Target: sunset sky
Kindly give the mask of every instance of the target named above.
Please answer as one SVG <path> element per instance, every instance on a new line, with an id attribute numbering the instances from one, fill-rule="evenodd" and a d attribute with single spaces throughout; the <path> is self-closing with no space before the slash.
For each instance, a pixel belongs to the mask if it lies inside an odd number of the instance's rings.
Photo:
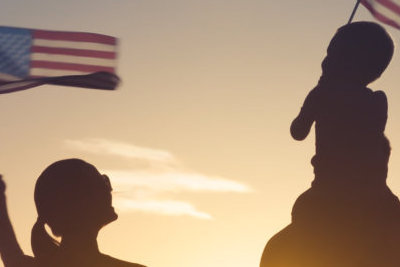
<path id="1" fill-rule="evenodd" d="M 85 159 L 109 176 L 114 188 L 114 203 L 120 218 L 100 231 L 99 245 L 102 252 L 118 258 L 154 267 L 247 267 L 258 266 L 263 248 L 270 237 L 289 223 L 291 208 L 297 196 L 309 187 L 313 177 L 310 161 L 314 151 L 314 133 L 301 143 L 294 140 L 289 135 L 289 124 L 297 114 L 308 91 L 315 86 L 321 73 L 320 66 L 330 39 L 338 27 L 346 23 L 356 1 L 344 0 L 327 1 L 315 0 L 291 1 L 245 0 L 34 0 L 1 0 L 0 25 L 51 30 L 95 32 L 119 37 L 118 72 L 122 82 L 117 91 L 91 90 L 58 86 L 43 86 L 20 92 L 0 95 L 0 171 L 6 181 L 9 212 L 20 243 L 26 253 L 31 255 L 30 232 L 36 217 L 33 195 L 35 181 L 43 169 L 56 160 L 74 157 Z M 391 64 L 380 80 L 370 85 L 372 89 L 386 91 L 389 103 L 389 116 L 386 131 L 393 148 L 389 168 L 388 182 L 394 193 L 400 193 L 400 51 L 396 50 Z M 354 19 L 376 21 L 361 5 Z M 387 27 L 395 42 L 399 43 L 400 31 Z"/>

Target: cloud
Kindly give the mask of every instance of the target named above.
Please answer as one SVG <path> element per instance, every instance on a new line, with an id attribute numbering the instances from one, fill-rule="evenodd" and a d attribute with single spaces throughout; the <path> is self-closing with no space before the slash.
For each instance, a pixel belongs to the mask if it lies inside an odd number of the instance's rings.
<path id="1" fill-rule="evenodd" d="M 166 164 L 172 164 L 176 163 L 175 159 L 172 154 L 166 151 L 142 147 L 120 142 L 110 141 L 105 139 L 93 138 L 92 139 L 80 140 L 65 140 L 65 144 L 70 148 L 94 154 L 104 154 L 112 156 L 118 156 L 126 158 L 142 160 L 153 162 L 160 162 Z"/>
<path id="2" fill-rule="evenodd" d="M 171 193 L 199 193 L 203 192 L 208 193 L 246 193 L 251 192 L 251 188 L 244 184 L 222 177 L 216 176 L 212 176 L 189 170 L 183 168 L 182 163 L 171 153 L 167 151 L 157 149 L 142 147 L 130 144 L 103 139 L 87 139 L 83 140 L 65 140 L 65 144 L 68 148 L 94 154 L 101 154 L 102 156 L 119 157 L 127 159 L 136 166 L 142 166 L 134 163 L 141 162 L 147 162 L 146 167 L 140 167 L 132 168 L 102 170 L 102 172 L 107 174 L 110 178 L 113 187 L 116 192 L 113 203 L 118 210 L 125 212 L 144 212 L 175 216 L 184 215 L 200 219 L 212 219 L 212 216 L 206 212 L 197 210 L 191 203 L 184 201 L 179 201 L 164 199 L 160 199 L 160 194 Z"/>
<path id="3" fill-rule="evenodd" d="M 180 171 L 176 170 L 163 172 L 141 171 L 125 171 L 105 170 L 104 172 L 109 176 L 113 183 L 121 187 L 129 187 L 134 188 L 136 187 L 145 188 L 156 191 L 171 191 L 180 192 L 184 191 L 205 192 L 230 192 L 245 193 L 250 191 L 249 187 L 243 184 L 233 181 L 218 177 L 208 176 L 199 173 Z"/>
<path id="4" fill-rule="evenodd" d="M 120 198 L 113 201 L 113 202 L 116 207 L 122 211 L 140 211 L 148 213 L 152 213 L 164 215 L 178 216 L 183 215 L 188 215 L 196 218 L 208 220 L 212 219 L 212 216 L 207 213 L 199 211 L 191 204 L 186 202 L 167 200 L 137 200 L 124 198 Z"/>

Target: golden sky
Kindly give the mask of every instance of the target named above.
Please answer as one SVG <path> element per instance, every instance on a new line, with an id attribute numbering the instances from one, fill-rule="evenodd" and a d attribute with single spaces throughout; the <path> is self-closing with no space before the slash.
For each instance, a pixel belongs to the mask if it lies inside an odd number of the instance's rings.
<path id="1" fill-rule="evenodd" d="M 0 96 L 0 170 L 8 186 L 7 193 L 11 218 L 24 251 L 30 255 L 30 231 L 36 216 L 33 200 L 34 183 L 41 171 L 52 162 L 64 158 L 77 157 L 87 160 L 109 175 L 114 188 L 114 202 L 120 218 L 100 231 L 99 244 L 103 252 L 119 258 L 153 267 L 237 267 L 258 266 L 262 250 L 270 237 L 289 223 L 291 208 L 297 196 L 309 187 L 313 177 L 310 159 L 314 150 L 313 133 L 303 143 L 292 140 L 289 134 L 289 125 L 299 110 L 306 94 L 318 82 L 321 62 L 330 39 L 338 27 L 347 22 L 355 1 L 341 0 L 331 1 L 187 0 L 73 0 L 65 1 L 43 0 L 2 0 L 0 12 L 0 25 L 56 30 L 97 32 L 118 37 L 120 41 L 118 70 L 122 83 L 118 90 L 113 92 L 54 86 L 44 86 L 20 92 Z M 370 87 L 385 90 L 389 101 L 389 117 L 386 131 L 393 147 L 388 182 L 395 194 L 400 194 L 400 95 L 400 58 L 397 50 L 394 59 L 383 77 Z M 375 20 L 361 6 L 354 20 Z M 398 44 L 400 35 L 398 30 L 387 28 Z"/>

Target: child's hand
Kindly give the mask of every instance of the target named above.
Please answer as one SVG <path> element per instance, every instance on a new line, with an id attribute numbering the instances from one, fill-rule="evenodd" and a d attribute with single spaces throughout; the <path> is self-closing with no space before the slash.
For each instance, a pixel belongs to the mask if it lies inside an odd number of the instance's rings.
<path id="1" fill-rule="evenodd" d="M 2 178 L 2 176 L 0 173 L 0 200 L 4 198 L 5 196 L 5 192 L 6 186 Z"/>

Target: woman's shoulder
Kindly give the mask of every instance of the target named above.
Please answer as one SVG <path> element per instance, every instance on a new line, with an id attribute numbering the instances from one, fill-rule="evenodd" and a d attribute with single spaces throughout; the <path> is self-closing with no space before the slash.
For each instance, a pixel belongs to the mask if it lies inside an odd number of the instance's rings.
<path id="1" fill-rule="evenodd" d="M 81 263 L 74 262 L 74 260 L 70 261 L 68 260 L 66 261 L 59 258 L 54 258 L 49 262 L 44 263 L 36 260 L 38 259 L 27 256 L 16 263 L 9 266 L 12 267 L 66 267 L 77 266 L 81 266 Z M 86 267 L 90 266 L 91 267 L 146 267 L 146 266 L 117 259 L 113 257 L 104 254 L 100 254 L 95 257 L 91 258 L 84 266 Z M 5 266 L 8 267 L 8 265 Z"/>
<path id="2" fill-rule="evenodd" d="M 102 262 L 104 263 L 104 267 L 143 267 L 147 267 L 145 266 L 140 264 L 134 263 L 129 262 L 117 259 L 113 257 L 104 254 L 100 254 L 102 255 Z"/>
<path id="3" fill-rule="evenodd" d="M 38 265 L 36 261 L 33 257 L 25 255 L 18 257 L 9 261 L 5 261 L 4 264 L 5 267 L 38 267 Z"/>

